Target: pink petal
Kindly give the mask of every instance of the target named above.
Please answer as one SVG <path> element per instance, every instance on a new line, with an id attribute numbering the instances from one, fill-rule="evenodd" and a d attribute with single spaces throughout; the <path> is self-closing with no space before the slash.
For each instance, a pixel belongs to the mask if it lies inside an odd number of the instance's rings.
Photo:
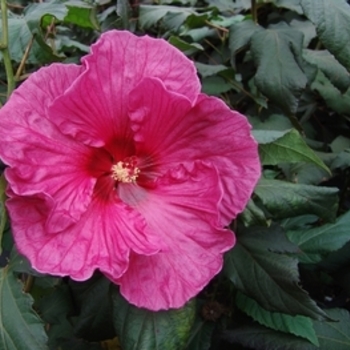
<path id="1" fill-rule="evenodd" d="M 134 196 L 134 188 L 126 187 L 119 193 L 122 199 L 137 209 L 145 218 L 149 226 L 155 231 L 162 233 L 165 241 L 169 247 L 167 251 L 162 251 L 155 255 L 147 257 L 136 254 L 132 254 L 128 270 L 115 282 L 120 284 L 121 292 L 128 301 L 139 307 L 143 307 L 156 311 L 161 309 L 176 308 L 183 306 L 190 298 L 195 296 L 222 268 L 222 254 L 234 245 L 235 239 L 231 231 L 220 228 L 218 210 L 222 196 L 222 192 L 216 168 L 210 164 L 197 163 L 187 168 L 180 166 L 167 174 L 156 182 L 153 188 L 148 188 L 144 197 Z"/>
<path id="2" fill-rule="evenodd" d="M 159 251 L 153 236 L 147 232 L 144 219 L 136 211 L 119 201 L 108 205 L 98 200 L 93 201 L 78 223 L 71 226 L 61 233 L 53 235 L 47 235 L 45 224 L 46 218 L 52 209 L 53 202 L 51 198 L 43 194 L 27 197 L 16 196 L 7 200 L 7 207 L 12 221 L 13 233 L 18 250 L 29 259 L 34 269 L 40 272 L 61 276 L 69 275 L 76 280 L 87 280 L 96 268 L 116 279 L 122 275 L 127 268 L 131 250 L 144 255 L 150 255 Z"/>
<path id="3" fill-rule="evenodd" d="M 91 156 L 91 150 L 62 134 L 52 122 L 48 113 L 48 107 L 56 97 L 62 94 L 69 85 L 73 83 L 82 70 L 77 66 L 73 65 L 54 64 L 49 67 L 40 70 L 28 78 L 13 94 L 10 100 L 0 111 L 0 152 L 4 161 L 10 166 L 5 173 L 10 186 L 13 192 L 19 195 L 29 195 L 44 192 L 54 199 L 53 211 L 49 216 L 46 229 L 50 232 L 57 232 L 63 230 L 73 222 L 78 220 L 89 204 L 96 180 L 88 174 L 87 165 Z"/>
<path id="4" fill-rule="evenodd" d="M 147 36 L 138 37 L 128 32 L 109 31 L 101 35 L 100 39 L 92 46 L 92 53 L 81 60 L 86 69 L 85 73 L 81 75 L 78 82 L 52 105 L 51 111 L 55 116 L 56 122 L 64 133 L 68 134 L 81 141 L 97 147 L 107 144 L 115 137 L 128 138 L 132 136 L 127 115 L 128 98 L 131 91 L 144 77 L 156 77 L 162 80 L 168 89 L 186 95 L 190 101 L 194 104 L 200 90 L 200 86 L 193 63 L 179 51 L 163 40 L 151 38 Z"/>
<path id="5" fill-rule="evenodd" d="M 145 154 L 145 163 L 149 162 L 149 170 L 154 177 L 167 171 L 177 164 L 201 160 L 210 161 L 218 168 L 220 180 L 224 189 L 224 196 L 220 206 L 220 210 L 222 214 L 222 224 L 227 225 L 237 214 L 243 210 L 253 191 L 254 187 L 260 176 L 260 167 L 257 144 L 250 134 L 250 126 L 246 118 L 237 112 L 230 110 L 221 100 L 201 94 L 195 106 L 189 112 L 185 98 L 175 93 L 168 91 L 161 82 L 155 79 L 145 79 L 133 90 L 129 108 L 137 151 L 140 155 Z M 143 164 L 146 169 L 147 164 Z"/>

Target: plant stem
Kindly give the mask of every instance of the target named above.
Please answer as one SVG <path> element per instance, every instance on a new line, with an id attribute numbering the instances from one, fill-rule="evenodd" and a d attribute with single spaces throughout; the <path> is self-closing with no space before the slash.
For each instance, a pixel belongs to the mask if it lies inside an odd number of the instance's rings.
<path id="1" fill-rule="evenodd" d="M 258 24 L 258 10 L 257 12 L 258 8 L 258 4 L 257 6 L 256 0 L 251 0 L 251 8 L 252 18 L 255 24 Z"/>
<path id="2" fill-rule="evenodd" d="M 13 70 L 8 46 L 8 24 L 7 9 L 7 5 L 6 0 L 0 0 L 1 2 L 2 25 L 2 40 L 0 44 L 0 50 L 2 51 L 4 64 L 7 78 L 7 83 L 8 87 L 7 90 L 7 97 L 8 99 L 15 87 L 15 83 Z"/>

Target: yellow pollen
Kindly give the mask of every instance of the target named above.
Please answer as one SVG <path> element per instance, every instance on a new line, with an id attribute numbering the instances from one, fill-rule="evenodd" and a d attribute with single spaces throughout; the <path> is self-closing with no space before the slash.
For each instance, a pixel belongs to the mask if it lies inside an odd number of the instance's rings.
<path id="1" fill-rule="evenodd" d="M 140 172 L 139 168 L 138 168 L 127 162 L 124 162 L 120 161 L 113 165 L 111 169 L 112 173 L 111 175 L 112 177 L 115 181 L 119 181 L 123 183 L 130 183 L 135 182 Z"/>

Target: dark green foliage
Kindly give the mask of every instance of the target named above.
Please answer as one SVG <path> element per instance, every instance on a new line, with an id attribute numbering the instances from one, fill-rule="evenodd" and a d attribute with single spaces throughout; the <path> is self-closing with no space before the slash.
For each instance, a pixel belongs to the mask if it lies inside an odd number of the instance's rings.
<path id="1" fill-rule="evenodd" d="M 5 184 L 2 177 L 0 183 L 0 234 L 2 248 L 0 278 L 0 350 L 67 350 L 155 350 L 207 350 L 220 349 L 291 350 L 343 350 L 350 348 L 350 213 L 350 25 L 350 6 L 346 0 L 187 0 L 136 1 L 130 0 L 67 1 L 59 0 L 38 2 L 23 0 L 10 0 L 9 5 L 9 48 L 18 86 L 31 73 L 52 62 L 78 62 L 102 32 L 111 29 L 123 29 L 166 39 L 194 61 L 205 93 L 220 97 L 231 107 L 246 115 L 253 126 L 253 134 L 258 142 L 262 169 L 262 176 L 245 210 L 231 225 L 237 236 L 237 245 L 225 255 L 224 269 L 199 295 L 182 309 L 152 312 L 128 304 L 109 280 L 97 273 L 89 281 L 79 282 L 38 274 L 13 246 L 10 227 L 5 210 Z M 0 54 L 0 100 L 5 103 L 7 78 Z M 0 19 L 0 39 L 3 26 Z"/>

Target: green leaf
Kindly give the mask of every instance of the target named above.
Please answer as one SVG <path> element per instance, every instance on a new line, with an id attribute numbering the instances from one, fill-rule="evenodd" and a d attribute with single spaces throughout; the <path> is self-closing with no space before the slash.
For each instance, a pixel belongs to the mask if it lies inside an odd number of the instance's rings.
<path id="1" fill-rule="evenodd" d="M 263 165 L 277 165 L 280 163 L 285 162 L 289 163 L 304 162 L 312 163 L 317 165 L 330 173 L 330 171 L 320 158 L 310 149 L 297 130 L 293 129 L 292 130 L 278 131 L 254 130 L 253 134 L 259 145 L 259 152 L 261 161 Z"/>
<path id="2" fill-rule="evenodd" d="M 349 326 L 350 322 L 350 315 L 348 311 L 344 309 L 330 309 L 326 311 L 330 317 L 339 322 L 314 322 L 314 326 L 315 330 L 320 342 L 320 349 L 327 349 L 346 350 L 350 349 L 350 330 Z"/>
<path id="3" fill-rule="evenodd" d="M 257 350 L 317 350 L 318 348 L 302 338 L 269 329 L 255 324 L 251 326 L 245 326 L 232 330 L 223 332 L 223 337 L 229 341 L 241 344 L 246 347 Z M 329 350 L 332 348 L 325 348 L 324 350 Z"/>
<path id="4" fill-rule="evenodd" d="M 215 322 L 203 320 L 200 316 L 197 316 L 192 328 L 191 333 L 191 337 L 185 349 L 188 350 L 210 350 L 213 334 L 216 326 Z"/>
<path id="5" fill-rule="evenodd" d="M 173 25 L 180 26 L 186 19 L 189 15 L 197 13 L 191 8 L 182 8 L 174 6 L 168 6 L 146 5 L 140 5 L 139 10 L 139 23 L 141 28 L 147 29 L 155 25 L 163 18 L 168 14 L 174 14 L 177 16 L 175 22 L 173 22 Z"/>
<path id="6" fill-rule="evenodd" d="M 140 349 L 147 350 L 161 349 L 174 350 L 183 349 L 187 343 L 194 320 L 196 310 L 194 301 L 189 302 L 181 309 L 153 312 L 145 309 L 141 309 L 129 304 L 115 289 L 112 296 L 114 317 L 113 315 L 114 325 L 123 350 L 136 350 Z"/>
<path id="7" fill-rule="evenodd" d="M 223 65 L 216 65 L 204 64 L 199 62 L 195 62 L 195 65 L 197 69 L 199 74 L 204 78 L 211 76 L 216 75 L 219 73 L 228 69 L 229 68 Z"/>
<path id="8" fill-rule="evenodd" d="M 33 33 L 31 31 L 25 18 L 21 16 L 17 16 L 13 15 L 8 19 L 9 35 L 9 49 L 12 60 L 16 62 L 20 62 L 23 56 L 33 37 Z M 26 62 L 32 64 L 42 64 L 60 60 L 63 58 L 54 54 L 52 48 L 36 38 L 35 39 L 32 45 Z M 2 25 L 0 25 L 0 35 L 2 35 Z M 0 60 L 2 60 L 2 55 L 0 55 Z"/>
<path id="9" fill-rule="evenodd" d="M 350 20 L 350 7 L 345 0 L 320 0 L 316 1 L 312 0 L 300 0 L 300 3 L 306 16 L 315 24 L 318 35 L 323 44 L 350 73 L 350 48 L 349 44 L 350 30 L 349 24 Z"/>
<path id="10" fill-rule="evenodd" d="M 264 309 L 254 300 L 241 293 L 237 293 L 236 300 L 237 306 L 244 312 L 262 325 L 275 330 L 293 334 L 308 340 L 314 345 L 319 346 L 319 342 L 314 329 L 312 321 L 310 318 L 298 315 L 296 316 L 292 316 L 275 312 L 270 312 Z"/>
<path id="11" fill-rule="evenodd" d="M 316 263 L 322 260 L 324 256 L 343 247 L 346 243 L 350 241 L 350 210 L 337 219 L 335 223 L 327 224 L 321 225 L 323 226 L 302 230 L 291 230 L 287 232 L 288 238 L 293 242 L 298 245 L 301 250 L 305 255 L 300 257 L 302 262 Z"/>
<path id="12" fill-rule="evenodd" d="M 325 75 L 325 74 L 320 71 L 318 71 L 317 75 L 311 86 L 311 89 L 317 91 L 322 97 L 325 101 L 328 107 L 329 107 L 335 111 L 340 114 L 350 115 L 350 88 L 343 94 L 335 87 Z"/>
<path id="13" fill-rule="evenodd" d="M 275 218 L 284 218 L 306 214 L 314 214 L 327 221 L 334 221 L 335 219 L 338 205 L 338 189 L 336 188 L 323 187 L 299 184 L 294 184 L 278 180 L 273 180 L 261 179 L 255 189 L 255 194 L 259 197 L 266 208 L 272 213 Z"/>
<path id="14" fill-rule="evenodd" d="M 234 85 L 229 82 L 227 82 L 224 78 L 217 76 L 213 76 L 205 78 L 202 81 L 202 92 L 203 92 L 209 95 L 220 96 L 220 94 L 230 91 L 231 89 L 235 89 Z"/>
<path id="15" fill-rule="evenodd" d="M 132 12 L 130 4 L 131 3 L 127 0 L 117 0 L 117 5 L 116 9 L 118 16 L 122 17 L 121 18 L 122 24 L 123 29 L 129 29 L 130 25 L 130 21 L 129 20 L 131 16 Z"/>
<path id="16" fill-rule="evenodd" d="M 253 34 L 259 31 L 263 31 L 263 28 L 255 23 L 251 20 L 247 20 L 234 24 L 230 27 L 229 34 L 229 46 L 232 55 L 243 48 L 248 45 Z"/>
<path id="17" fill-rule="evenodd" d="M 250 199 L 245 209 L 239 217 L 243 222 L 245 226 L 251 226 L 256 225 L 267 226 L 267 221 L 263 211 L 256 205 L 252 199 Z"/>
<path id="18" fill-rule="evenodd" d="M 318 51 L 303 49 L 303 56 L 305 60 L 319 68 L 331 82 L 334 86 L 338 88 L 341 92 L 345 92 L 350 86 L 350 75 L 347 71 L 334 57 L 328 50 L 318 50 Z"/>
<path id="19" fill-rule="evenodd" d="M 88 28 L 96 30 L 100 30 L 100 26 L 97 19 L 96 9 L 95 6 L 89 4 L 85 2 L 81 1 L 74 0 L 74 1 L 71 0 L 65 3 L 66 8 L 67 7 L 68 11 L 67 15 L 63 18 L 65 23 L 71 23 L 76 25 L 82 28 Z"/>
<path id="20" fill-rule="evenodd" d="M 169 39 L 169 43 L 171 44 L 183 52 L 187 55 L 190 55 L 196 52 L 200 51 L 204 51 L 204 49 L 200 44 L 194 43 L 189 43 L 175 36 L 171 36 Z"/>
<path id="21" fill-rule="evenodd" d="M 307 79 L 298 62 L 303 43 L 303 33 L 292 29 L 286 25 L 286 28 L 279 28 L 271 27 L 268 29 L 254 33 L 251 39 L 251 49 L 257 68 L 257 72 L 255 76 L 255 83 L 260 91 L 288 114 L 295 114 L 298 106 L 299 97 L 306 87 Z"/>
<path id="22" fill-rule="evenodd" d="M 303 14 L 303 10 L 300 4 L 300 0 L 273 0 L 273 3 L 278 7 L 280 7 L 288 9 L 294 11 L 299 14 Z"/>
<path id="23" fill-rule="evenodd" d="M 89 280 L 82 283 L 78 282 L 70 281 L 70 285 L 76 302 L 79 306 L 80 311 L 78 316 L 75 320 L 74 333 L 78 338 L 83 338 L 89 341 L 99 341 L 112 338 L 115 336 L 112 319 L 112 307 L 109 295 L 109 289 L 111 282 L 106 278 L 98 274 L 95 275 Z"/>
<path id="24" fill-rule="evenodd" d="M 0 270 L 0 299 L 1 303 L 0 312 L 0 348 L 8 350 L 41 350 L 48 349 L 46 344 L 47 338 L 44 329 L 44 324 L 32 308 L 33 298 L 22 291 L 22 285 L 9 270 L 7 267 Z"/>
<path id="25" fill-rule="evenodd" d="M 325 314 L 299 285 L 298 260 L 283 253 L 285 252 L 292 253 L 298 252 L 296 246 L 288 241 L 283 231 L 277 225 L 270 228 L 256 228 L 252 229 L 238 230 L 237 235 L 237 242 L 234 248 L 226 254 L 225 259 L 224 272 L 238 290 L 257 301 L 264 309 L 274 312 L 278 312 L 293 315 L 302 315 L 317 319 L 324 319 L 328 317 Z"/>

